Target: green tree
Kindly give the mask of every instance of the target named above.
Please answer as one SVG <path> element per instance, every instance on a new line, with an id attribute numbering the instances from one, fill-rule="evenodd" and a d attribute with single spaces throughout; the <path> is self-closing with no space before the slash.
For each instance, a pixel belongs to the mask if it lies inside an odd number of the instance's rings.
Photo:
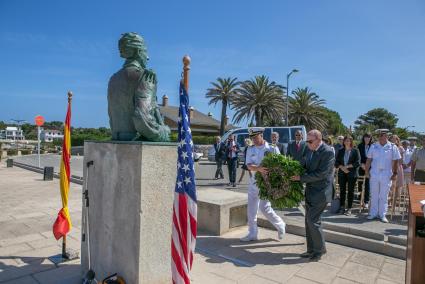
<path id="1" fill-rule="evenodd" d="M 33 124 L 27 123 L 26 123 L 22 125 L 21 128 L 23 131 L 24 135 L 27 140 L 37 140 L 37 134 L 38 136 L 37 130 L 37 126 Z"/>
<path id="2" fill-rule="evenodd" d="M 303 88 L 298 88 L 292 92 L 293 97 L 289 97 L 289 121 L 291 125 L 305 125 L 307 129 L 317 129 L 323 131 L 327 126 L 326 116 L 324 109 L 325 100 L 321 99 L 317 94 L 313 92 L 307 87 Z"/>
<path id="3" fill-rule="evenodd" d="M 270 82 L 268 77 L 264 75 L 260 76 L 257 76 L 253 79 L 242 82 L 239 89 L 237 91 L 239 94 L 232 99 L 232 109 L 235 109 L 235 113 L 232 120 L 236 123 L 246 120 L 251 124 L 255 123 L 256 126 L 264 126 L 264 121 L 271 121 L 277 118 L 281 118 L 285 110 L 285 102 L 283 98 L 283 87 L 275 83 L 274 81 Z"/>
<path id="4" fill-rule="evenodd" d="M 397 115 L 390 112 L 384 108 L 376 108 L 368 111 L 367 113 L 360 115 L 354 124 L 356 134 L 360 134 L 366 132 L 372 132 L 377 129 L 388 129 L 393 132 L 397 124 L 398 120 Z"/>
<path id="5" fill-rule="evenodd" d="M 210 105 L 212 104 L 216 105 L 220 101 L 222 105 L 221 113 L 220 136 L 224 135 L 226 125 L 225 124 L 225 120 L 227 108 L 233 97 L 237 95 L 237 88 L 239 84 L 237 78 L 233 78 L 229 77 L 224 79 L 219 77 L 216 82 L 211 82 L 212 88 L 207 89 L 206 97 L 210 100 L 208 104 Z"/>
<path id="6" fill-rule="evenodd" d="M 0 121 L 0 130 L 4 130 L 6 128 L 6 124 L 2 121 Z"/>
<path id="7" fill-rule="evenodd" d="M 340 114 L 336 111 L 330 109 L 326 107 L 322 107 L 322 115 L 325 120 L 327 124 L 326 128 L 323 130 L 324 134 L 334 136 L 342 134 L 348 134 L 348 131 L 349 132 L 347 128 L 343 123 Z"/>

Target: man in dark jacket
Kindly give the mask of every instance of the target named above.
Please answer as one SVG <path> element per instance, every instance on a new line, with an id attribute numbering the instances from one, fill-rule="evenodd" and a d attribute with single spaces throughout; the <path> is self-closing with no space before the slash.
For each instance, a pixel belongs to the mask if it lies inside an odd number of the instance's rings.
<path id="1" fill-rule="evenodd" d="M 271 135 L 272 145 L 275 146 L 279 149 L 280 154 L 285 155 L 286 153 L 285 145 L 284 144 L 279 142 L 279 133 L 277 132 L 272 132 Z"/>
<path id="2" fill-rule="evenodd" d="M 307 136 L 308 151 L 304 154 L 303 163 L 306 170 L 304 174 L 300 176 L 294 176 L 291 180 L 300 181 L 306 184 L 305 195 L 305 203 L 306 207 L 305 222 L 307 246 L 307 252 L 301 254 L 301 257 L 310 258 L 311 262 L 320 260 L 321 256 L 326 253 L 325 241 L 321 225 L 321 216 L 327 205 L 331 201 L 333 180 L 334 176 L 334 167 L 335 157 L 333 151 L 329 146 L 322 142 L 322 135 L 320 131 L 316 130 L 311 130 Z"/>
<path id="3" fill-rule="evenodd" d="M 238 159 L 239 146 L 237 144 L 235 140 L 235 136 L 234 135 L 230 135 L 226 144 L 225 156 L 226 156 L 229 175 L 229 186 L 231 185 L 236 188 L 236 175 Z"/>
<path id="4" fill-rule="evenodd" d="M 225 146 L 221 141 L 221 139 L 218 135 L 216 138 L 216 143 L 214 144 L 215 154 L 215 160 L 217 168 L 215 174 L 215 179 L 221 178 L 219 179 L 224 179 L 224 177 L 222 167 L 223 162 L 225 159 Z"/>
<path id="5" fill-rule="evenodd" d="M 303 142 L 302 132 L 298 129 L 295 133 L 295 141 L 291 142 L 288 146 L 288 148 L 286 154 L 293 159 L 298 161 L 301 162 L 305 151 L 306 149 L 306 144 L 304 140 Z"/>

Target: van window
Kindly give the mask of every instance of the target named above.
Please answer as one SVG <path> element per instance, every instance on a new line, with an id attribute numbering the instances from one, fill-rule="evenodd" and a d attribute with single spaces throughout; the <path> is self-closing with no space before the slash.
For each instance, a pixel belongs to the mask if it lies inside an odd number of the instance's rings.
<path id="1" fill-rule="evenodd" d="M 244 147 L 245 145 L 244 139 L 245 140 L 247 138 L 249 138 L 249 134 L 238 134 L 237 137 L 237 143 L 239 147 Z"/>
<path id="2" fill-rule="evenodd" d="M 274 128 L 273 131 L 278 133 L 279 135 L 279 142 L 282 143 L 289 143 L 289 129 L 287 128 Z"/>
<path id="3" fill-rule="evenodd" d="M 271 142 L 271 128 L 266 127 L 264 132 L 263 137 L 267 142 Z"/>
<path id="4" fill-rule="evenodd" d="M 239 134 L 240 133 L 247 132 L 247 129 L 239 129 L 234 131 L 233 130 L 232 134 Z"/>

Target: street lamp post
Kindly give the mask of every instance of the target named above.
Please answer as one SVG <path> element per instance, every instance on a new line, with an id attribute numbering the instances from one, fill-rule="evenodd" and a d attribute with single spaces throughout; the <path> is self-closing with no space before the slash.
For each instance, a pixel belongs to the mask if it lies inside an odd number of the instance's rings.
<path id="1" fill-rule="evenodd" d="M 290 76 L 294 73 L 299 72 L 299 70 L 295 69 L 293 69 L 288 75 L 287 73 L 287 77 L 286 92 L 287 92 L 286 97 L 286 126 L 289 126 L 289 95 L 290 91 L 289 86 L 289 80 Z"/>

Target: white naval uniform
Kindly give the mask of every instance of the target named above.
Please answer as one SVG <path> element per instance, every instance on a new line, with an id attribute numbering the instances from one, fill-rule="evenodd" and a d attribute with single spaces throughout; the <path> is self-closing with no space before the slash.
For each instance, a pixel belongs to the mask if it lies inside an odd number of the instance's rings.
<path id="1" fill-rule="evenodd" d="M 257 220 L 257 213 L 259 208 L 262 213 L 273 225 L 279 232 L 285 232 L 285 224 L 283 220 L 277 215 L 271 207 L 271 203 L 267 200 L 260 200 L 259 195 L 259 190 L 256 185 L 255 176 L 255 172 L 252 172 L 252 176 L 250 179 L 248 190 L 248 201 L 247 216 L 248 220 L 249 232 L 248 236 L 252 238 L 257 238 L 258 233 Z M 270 152 L 280 154 L 280 153 L 277 147 L 272 147 L 265 141 L 264 145 L 259 147 L 254 145 L 249 147 L 246 154 L 246 164 L 249 165 L 249 164 L 259 166 L 263 159 L 265 152 Z"/>
<path id="2" fill-rule="evenodd" d="M 372 159 L 370 174 L 370 189 L 371 193 L 370 216 L 384 218 L 386 215 L 388 207 L 388 196 L 392 183 L 391 179 L 393 166 L 393 161 L 401 159 L 401 156 L 397 146 L 390 142 L 387 142 L 383 147 L 379 142 L 375 142 L 370 148 L 367 154 L 368 158 Z"/>

